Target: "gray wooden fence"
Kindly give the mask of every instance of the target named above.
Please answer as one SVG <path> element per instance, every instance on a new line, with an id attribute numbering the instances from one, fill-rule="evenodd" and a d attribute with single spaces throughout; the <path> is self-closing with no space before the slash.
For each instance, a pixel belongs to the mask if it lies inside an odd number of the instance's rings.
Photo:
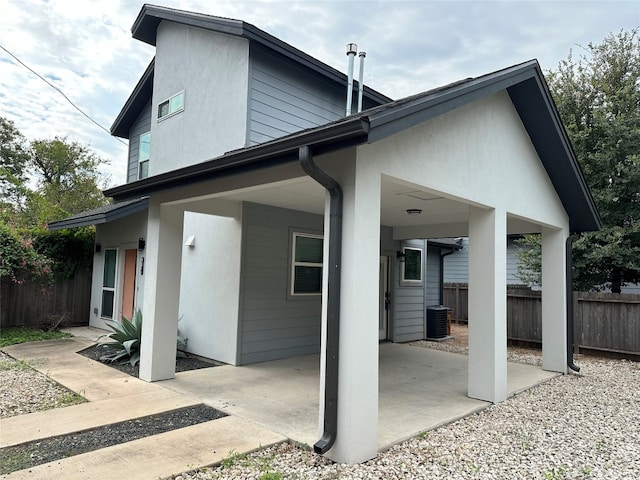
<path id="1" fill-rule="evenodd" d="M 38 282 L 27 281 L 21 284 L 14 283 L 7 277 L 0 278 L 0 327 L 7 327 L 19 326 L 48 327 L 54 325 L 58 322 L 65 326 L 88 325 L 91 289 L 91 280 L 92 272 L 77 272 L 71 279 L 57 283 L 46 289 Z"/>
<path id="2" fill-rule="evenodd" d="M 640 356 L 640 295 L 585 292 L 574 292 L 574 342 L 577 352 L 581 349 L 595 350 Z M 509 286 L 507 293 L 507 335 L 510 340 L 538 343 L 542 343 L 541 298 L 541 291 L 532 291 L 526 288 Z M 468 284 L 451 283 L 444 285 L 444 304 L 452 309 L 452 318 L 454 322 L 465 323 L 469 321 L 468 308 Z"/>

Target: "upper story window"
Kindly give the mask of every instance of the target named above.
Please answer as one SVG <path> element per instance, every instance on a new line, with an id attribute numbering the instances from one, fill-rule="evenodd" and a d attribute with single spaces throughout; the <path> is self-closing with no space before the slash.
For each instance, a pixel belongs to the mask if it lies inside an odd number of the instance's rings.
<path id="1" fill-rule="evenodd" d="M 174 95 L 168 99 L 158 105 L 158 120 L 168 116 L 179 112 L 184 110 L 184 90 Z"/>
<path id="2" fill-rule="evenodd" d="M 148 177 L 149 162 L 150 154 L 150 149 L 151 135 L 150 131 L 140 135 L 139 142 L 139 158 L 138 179 L 142 179 Z"/>
<path id="3" fill-rule="evenodd" d="M 402 281 L 408 283 L 418 283 L 422 282 L 422 249 L 407 247 L 403 247 L 404 261 L 401 263 L 402 267 Z"/>
<path id="4" fill-rule="evenodd" d="M 291 295 L 319 295 L 322 293 L 323 237 L 319 235 L 297 233 L 293 233 L 292 263 L 291 290 Z"/>

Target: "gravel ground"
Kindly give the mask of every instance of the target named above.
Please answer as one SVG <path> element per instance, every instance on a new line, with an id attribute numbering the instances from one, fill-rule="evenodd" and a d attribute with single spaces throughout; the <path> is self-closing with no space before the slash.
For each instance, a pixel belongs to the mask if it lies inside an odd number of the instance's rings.
<path id="1" fill-rule="evenodd" d="M 54 408 L 72 405 L 84 402 L 82 397 L 75 394 L 43 374 L 33 369 L 23 362 L 18 362 L 8 355 L 0 351 L 0 418 L 4 418 Z"/>
<path id="2" fill-rule="evenodd" d="M 567 480 L 605 479 L 610 480 L 640 480 L 640 363 L 576 355 L 576 363 L 582 367 L 581 372 L 555 378 L 474 415 L 431 431 L 389 449 L 364 464 L 348 466 L 334 463 L 303 448 L 287 443 L 267 448 L 250 455 L 232 457 L 220 466 L 171 477 L 178 480 L 283 478 L 288 479 L 461 479 L 514 480 L 520 479 Z M 419 346 L 462 353 L 466 350 L 465 338 L 454 331 L 455 340 L 443 342 L 413 342 Z M 523 348 L 509 348 L 509 360 L 540 365 L 540 352 Z"/>

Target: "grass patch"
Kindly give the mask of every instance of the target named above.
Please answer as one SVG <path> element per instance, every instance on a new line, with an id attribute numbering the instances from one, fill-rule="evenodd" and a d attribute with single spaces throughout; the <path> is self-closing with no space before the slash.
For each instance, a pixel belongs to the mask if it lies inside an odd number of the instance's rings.
<path id="1" fill-rule="evenodd" d="M 72 337 L 71 334 L 57 330 L 49 331 L 45 331 L 40 329 L 25 327 L 12 327 L 8 328 L 2 328 L 0 335 L 0 348 L 11 345 L 34 341 L 48 340 Z"/>
<path id="2" fill-rule="evenodd" d="M 18 452 L 13 454 L 0 456 L 0 474 L 3 475 L 30 467 L 32 463 L 32 460 L 28 453 L 22 452 Z"/>
<path id="3" fill-rule="evenodd" d="M 22 360 L 0 360 L 0 371 L 4 371 L 8 370 L 17 369 L 24 370 L 32 367 L 26 362 Z"/>

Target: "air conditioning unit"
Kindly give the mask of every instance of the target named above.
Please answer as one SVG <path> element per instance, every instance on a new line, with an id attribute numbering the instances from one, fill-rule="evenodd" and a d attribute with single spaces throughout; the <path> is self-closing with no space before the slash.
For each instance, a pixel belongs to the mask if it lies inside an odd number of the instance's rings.
<path id="1" fill-rule="evenodd" d="M 436 306 L 431 306 L 427 307 L 427 314 L 426 337 L 429 339 L 440 339 L 447 336 L 447 331 L 448 321 L 447 317 L 448 313 L 448 307 L 438 305 Z"/>

